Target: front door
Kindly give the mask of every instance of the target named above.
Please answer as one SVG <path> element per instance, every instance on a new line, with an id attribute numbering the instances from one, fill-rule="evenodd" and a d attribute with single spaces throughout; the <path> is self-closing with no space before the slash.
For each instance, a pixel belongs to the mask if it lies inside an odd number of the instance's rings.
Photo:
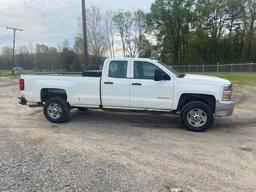
<path id="1" fill-rule="evenodd" d="M 169 77 L 169 75 L 162 71 L 159 67 L 152 63 L 141 61 L 134 61 L 133 65 L 133 69 L 134 77 L 130 82 L 130 108 L 149 109 L 170 110 L 172 106 L 172 82 L 171 84 L 172 79 L 159 81 L 154 81 L 155 71 L 156 69 L 161 70 L 161 72 Z"/>
<path id="2" fill-rule="evenodd" d="M 130 79 L 127 78 L 128 68 L 128 61 L 111 61 L 109 64 L 108 71 L 108 75 L 107 77 L 103 77 L 101 85 L 102 85 L 102 103 L 105 109 L 106 108 L 129 108 L 129 92 L 130 86 L 129 88 L 130 83 Z"/>

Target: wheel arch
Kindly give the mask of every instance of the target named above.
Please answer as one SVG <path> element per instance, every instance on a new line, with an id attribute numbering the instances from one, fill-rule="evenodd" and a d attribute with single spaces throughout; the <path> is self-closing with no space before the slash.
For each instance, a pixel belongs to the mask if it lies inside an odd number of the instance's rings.
<path id="1" fill-rule="evenodd" d="M 41 90 L 41 102 L 45 102 L 52 98 L 57 97 L 59 97 L 66 101 L 68 100 L 68 98 L 67 93 L 65 89 L 53 88 L 44 88 L 42 89 Z"/>
<path id="2" fill-rule="evenodd" d="M 216 100 L 215 96 L 206 94 L 197 94 L 185 93 L 181 95 L 178 103 L 177 111 L 181 111 L 183 107 L 184 106 L 188 103 L 194 101 L 199 101 L 204 103 L 208 105 L 212 108 L 213 112 L 215 112 L 216 106 Z"/>

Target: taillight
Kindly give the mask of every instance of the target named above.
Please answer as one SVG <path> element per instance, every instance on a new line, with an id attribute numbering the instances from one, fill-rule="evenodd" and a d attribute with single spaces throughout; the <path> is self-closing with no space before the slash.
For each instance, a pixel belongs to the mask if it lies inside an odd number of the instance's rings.
<path id="1" fill-rule="evenodd" d="M 25 86 L 25 82 L 24 79 L 20 79 L 19 82 L 19 87 L 21 91 L 24 90 Z"/>

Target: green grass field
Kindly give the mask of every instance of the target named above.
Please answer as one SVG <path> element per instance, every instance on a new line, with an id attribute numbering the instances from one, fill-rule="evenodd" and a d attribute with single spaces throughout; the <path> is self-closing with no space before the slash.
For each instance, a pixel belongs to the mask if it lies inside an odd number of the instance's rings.
<path id="1" fill-rule="evenodd" d="M 205 75 L 216 76 L 230 80 L 233 84 L 237 86 L 248 85 L 256 85 L 256 73 L 246 73 L 240 72 L 242 73 L 235 72 L 233 73 L 200 73 L 201 75 Z M 0 70 L 0 76 L 19 76 L 17 75 L 13 75 L 10 70 Z M 25 73 L 28 73 L 32 71 L 30 71 L 25 71 Z"/>
<path id="2" fill-rule="evenodd" d="M 14 76 L 12 77 L 19 76 L 19 74 L 12 74 L 12 71 L 10 70 L 0 70 L 0 78 L 1 76 L 3 77 L 7 77 Z M 30 70 L 25 70 L 24 73 L 27 74 L 32 73 L 32 71 Z"/>
<path id="3" fill-rule="evenodd" d="M 199 74 L 206 75 L 217 76 L 222 78 L 230 80 L 233 84 L 237 86 L 248 85 L 256 85 L 256 73 L 246 73 L 240 72 L 242 73 L 235 72 L 233 73 L 201 73 Z"/>
<path id="4" fill-rule="evenodd" d="M 15 76 L 11 74 L 13 73 L 9 70 L 0 70 L 0 76 Z"/>

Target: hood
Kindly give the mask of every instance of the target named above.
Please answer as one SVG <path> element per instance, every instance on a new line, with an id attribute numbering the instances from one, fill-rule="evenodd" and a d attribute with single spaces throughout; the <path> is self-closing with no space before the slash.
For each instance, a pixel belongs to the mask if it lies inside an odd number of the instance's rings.
<path id="1" fill-rule="evenodd" d="M 198 81 L 202 83 L 202 84 L 205 83 L 210 83 L 210 82 L 214 84 L 230 84 L 232 83 L 228 80 L 221 78 L 212 76 L 200 75 L 190 74 L 186 74 L 184 78 L 184 79 L 192 81 L 197 81 L 198 83 Z"/>

